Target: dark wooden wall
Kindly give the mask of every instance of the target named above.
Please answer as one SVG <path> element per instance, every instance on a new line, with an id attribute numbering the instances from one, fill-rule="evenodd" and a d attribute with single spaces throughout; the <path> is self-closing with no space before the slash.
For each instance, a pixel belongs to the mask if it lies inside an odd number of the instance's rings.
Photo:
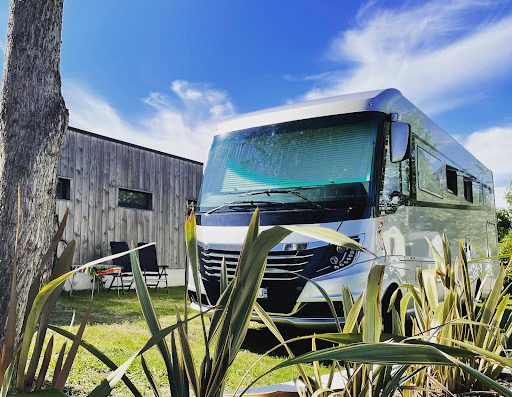
<path id="1" fill-rule="evenodd" d="M 110 254 L 109 241 L 156 242 L 159 263 L 176 269 L 184 268 L 185 260 L 184 221 L 186 214 L 186 202 L 197 198 L 202 175 L 202 164 L 189 160 L 132 145 L 69 127 L 61 154 L 58 176 L 70 178 L 70 200 L 57 200 L 58 215 L 61 219 L 67 207 L 71 210 L 64 237 L 66 241 L 76 240 L 75 264 L 81 264 Z M 153 210 L 146 210 L 118 207 L 118 188 L 125 188 L 153 193 Z"/>

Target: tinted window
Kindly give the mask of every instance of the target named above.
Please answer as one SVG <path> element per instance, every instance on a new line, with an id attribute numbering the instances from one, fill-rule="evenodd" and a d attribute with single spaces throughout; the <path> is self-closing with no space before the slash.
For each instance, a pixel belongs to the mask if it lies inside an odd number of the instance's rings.
<path id="1" fill-rule="evenodd" d="M 152 193 L 146 192 L 137 191 L 126 189 L 120 188 L 118 198 L 118 206 L 123 207 L 130 208 L 152 210 Z"/>
<path id="2" fill-rule="evenodd" d="M 464 197 L 466 201 L 473 203 L 473 184 L 472 180 L 468 178 L 464 178 Z"/>
<path id="3" fill-rule="evenodd" d="M 441 197 L 443 196 L 443 190 L 441 182 L 441 173 L 443 169 L 443 162 L 425 150 L 419 147 L 418 148 L 418 182 L 419 188 L 427 192 L 435 195 Z"/>
<path id="4" fill-rule="evenodd" d="M 483 203 L 485 207 L 492 208 L 494 205 L 494 198 L 492 190 L 490 187 L 483 185 Z"/>
<path id="5" fill-rule="evenodd" d="M 56 194 L 57 199 L 66 200 L 70 200 L 70 179 L 66 178 L 62 178 L 58 178 Z"/>
<path id="6" fill-rule="evenodd" d="M 251 199 L 247 195 L 256 193 L 258 201 L 279 202 L 287 205 L 305 205 L 305 199 L 293 194 L 258 194 L 268 189 L 276 190 L 301 189 L 300 194 L 310 201 L 328 203 L 330 207 L 365 202 L 368 196 L 372 176 L 374 152 L 379 124 L 379 116 L 371 114 L 363 114 L 350 117 L 333 116 L 322 118 L 297 121 L 254 128 L 216 136 L 210 151 L 203 181 L 199 205 L 201 211 L 237 201 Z"/>
<path id="7" fill-rule="evenodd" d="M 447 189 L 449 193 L 456 195 L 458 195 L 457 176 L 457 171 L 454 167 L 447 166 L 446 169 L 446 173 Z"/>

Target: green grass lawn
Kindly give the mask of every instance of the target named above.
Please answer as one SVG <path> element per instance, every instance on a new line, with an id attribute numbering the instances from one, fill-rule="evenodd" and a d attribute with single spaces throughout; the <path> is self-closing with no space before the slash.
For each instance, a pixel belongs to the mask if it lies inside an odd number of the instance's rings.
<path id="1" fill-rule="evenodd" d="M 67 293 L 63 293 L 52 316 L 51 323 L 67 329 L 76 310 L 75 324 L 70 331 L 76 332 L 79 322 L 88 305 L 92 303 L 92 316 L 89 325 L 85 328 L 84 339 L 95 346 L 119 365 L 123 362 L 147 341 L 150 335 L 139 306 L 136 294 L 132 291 L 118 297 L 116 292 L 102 290 L 91 299 L 90 292 L 74 292 L 72 296 Z M 240 353 L 231 368 L 227 383 L 227 389 L 235 389 L 242 377 L 252 364 L 262 356 L 256 352 L 264 352 L 276 344 L 275 338 L 265 329 L 257 324 L 252 324 L 244 348 Z M 81 349 L 76 359 L 67 385 L 72 396 L 84 396 L 96 386 L 109 372 L 108 368 L 86 351 Z M 168 293 L 163 290 L 151 291 L 152 299 L 162 327 L 175 323 L 175 307 L 182 313 L 184 309 L 183 296 L 183 288 L 170 288 Z M 160 383 L 162 395 L 169 396 L 164 364 L 157 349 L 153 348 L 144 355 L 156 379 Z M 145 396 L 153 396 L 146 380 L 138 359 L 129 370 L 128 376 Z M 195 320 L 189 325 L 189 337 L 192 341 L 193 353 L 198 362 L 204 351 L 201 334 L 200 322 Z M 258 385 L 283 382 L 291 380 L 297 376 L 295 368 L 290 368 L 277 371 L 263 378 Z M 250 380 L 281 361 L 282 357 L 264 357 L 251 371 L 247 379 Z M 113 396 L 128 396 L 131 392 L 122 384 L 113 392 Z M 57 338 L 56 351 L 60 348 L 64 338 Z"/>

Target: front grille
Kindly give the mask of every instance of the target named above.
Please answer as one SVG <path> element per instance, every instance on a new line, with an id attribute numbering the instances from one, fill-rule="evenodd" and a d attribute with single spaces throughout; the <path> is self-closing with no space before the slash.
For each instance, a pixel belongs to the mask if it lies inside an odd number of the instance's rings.
<path id="1" fill-rule="evenodd" d="M 264 281 L 270 281 L 295 280 L 299 278 L 298 274 L 302 273 L 305 267 L 314 254 L 314 249 L 293 251 L 272 251 L 268 254 L 267 261 L 267 266 L 263 278 Z M 228 278 L 232 278 L 235 273 L 239 258 L 239 252 L 235 251 L 204 249 L 200 248 L 199 253 L 202 264 L 204 268 L 205 275 L 216 278 L 220 278 L 222 259 L 225 259 Z"/>
<path id="2" fill-rule="evenodd" d="M 305 279 L 300 277 L 314 278 L 335 270 L 329 260 L 332 255 L 333 246 L 328 245 L 306 249 L 270 251 L 267 257 L 267 265 L 262 279 L 261 287 L 266 289 L 267 298 L 258 299 L 258 303 L 269 313 L 276 314 L 291 314 L 296 305 L 298 298 L 306 283 Z M 233 279 L 239 259 L 240 251 L 226 250 L 198 246 L 200 267 L 200 272 L 207 297 L 210 304 L 216 305 L 220 295 L 220 281 L 222 261 L 225 260 L 228 279 Z M 308 315 L 314 313 L 321 313 L 324 309 L 315 305 L 302 309 L 302 315 Z M 354 260 L 354 255 L 347 251 L 343 255 L 339 254 L 341 261 L 340 265 L 345 266 L 347 262 Z"/>

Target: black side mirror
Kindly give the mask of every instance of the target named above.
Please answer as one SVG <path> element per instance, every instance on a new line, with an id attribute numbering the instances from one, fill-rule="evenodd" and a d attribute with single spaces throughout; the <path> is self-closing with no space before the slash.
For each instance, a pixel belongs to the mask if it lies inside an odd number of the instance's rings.
<path id="1" fill-rule="evenodd" d="M 410 154 L 410 125 L 405 122 L 397 122 L 391 122 L 390 139 L 390 156 L 391 162 L 399 162 L 409 158 Z"/>

